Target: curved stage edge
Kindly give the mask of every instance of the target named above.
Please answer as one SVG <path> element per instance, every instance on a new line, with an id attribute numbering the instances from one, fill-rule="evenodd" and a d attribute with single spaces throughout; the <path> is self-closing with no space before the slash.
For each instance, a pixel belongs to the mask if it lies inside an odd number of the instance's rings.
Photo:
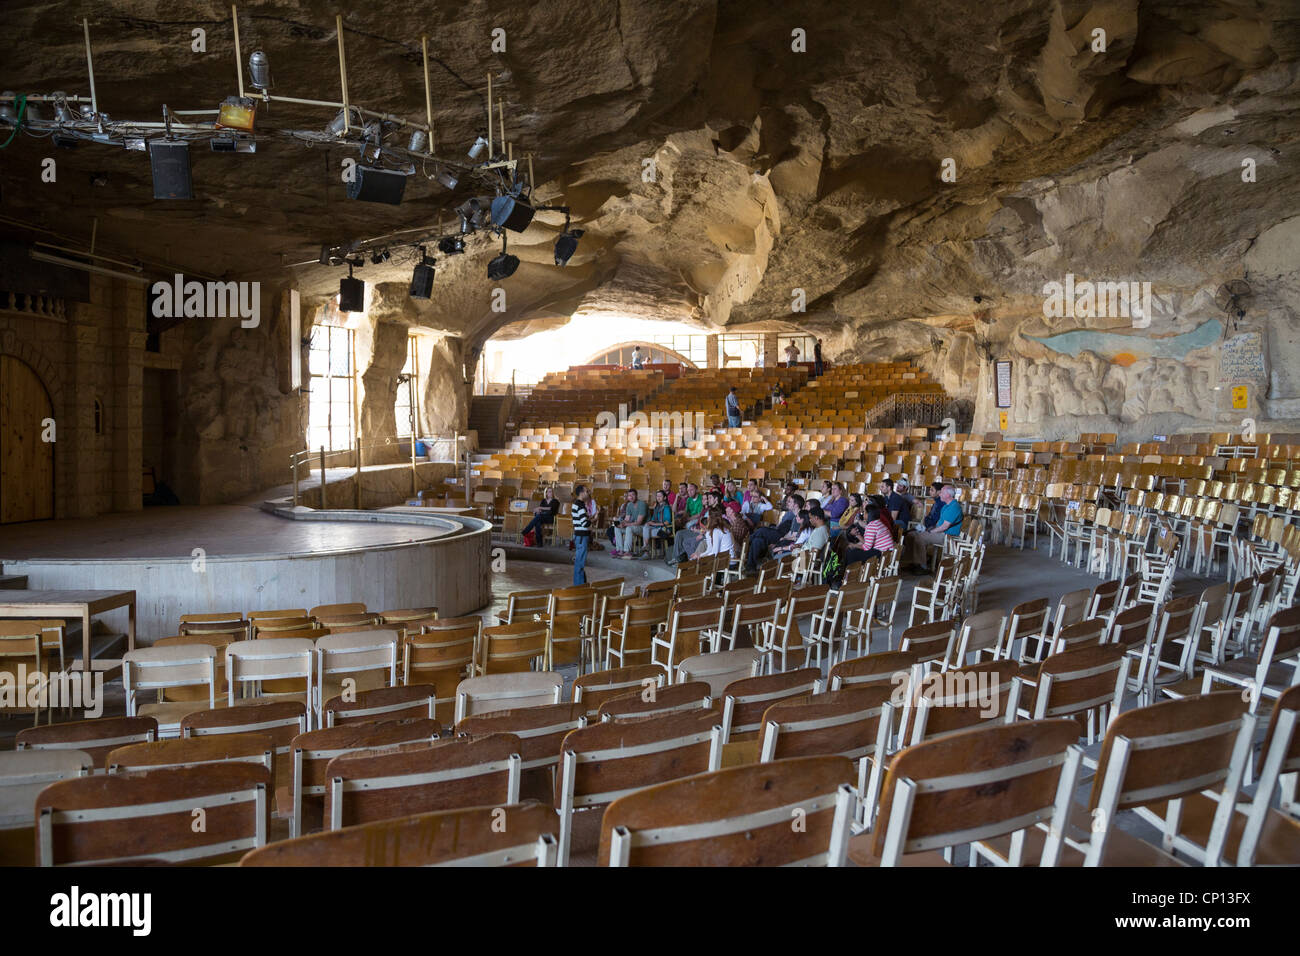
<path id="1" fill-rule="evenodd" d="M 297 552 L 220 554 L 210 548 L 200 557 L 4 557 L 4 573 L 28 576 L 28 588 L 130 590 L 136 591 L 138 640 L 142 645 L 175 633 L 180 614 L 304 607 L 358 601 L 373 610 L 436 606 L 443 617 L 462 616 L 486 606 L 490 602 L 491 526 L 486 520 L 467 516 L 399 511 L 317 511 L 303 507 L 266 509 L 266 513 L 284 521 L 373 523 L 417 526 L 435 536 L 379 544 Z M 102 615 L 112 629 L 125 631 L 125 610 Z"/>

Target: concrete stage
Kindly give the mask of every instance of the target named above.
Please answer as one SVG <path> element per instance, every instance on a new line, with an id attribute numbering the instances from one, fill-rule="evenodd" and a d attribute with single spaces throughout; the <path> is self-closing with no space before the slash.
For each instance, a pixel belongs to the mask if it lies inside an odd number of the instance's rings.
<path id="1" fill-rule="evenodd" d="M 30 589 L 108 589 L 137 591 L 138 636 L 142 644 L 173 633 L 181 613 L 304 607 L 360 600 L 373 610 L 434 605 L 448 618 L 472 612 L 490 603 L 490 524 L 469 516 L 421 513 L 418 509 L 355 511 L 279 508 L 270 513 L 250 506 L 156 507 L 138 512 L 0 526 L 0 564 L 5 574 L 26 575 Z M 125 611 L 103 615 L 114 630 L 125 629 Z"/>

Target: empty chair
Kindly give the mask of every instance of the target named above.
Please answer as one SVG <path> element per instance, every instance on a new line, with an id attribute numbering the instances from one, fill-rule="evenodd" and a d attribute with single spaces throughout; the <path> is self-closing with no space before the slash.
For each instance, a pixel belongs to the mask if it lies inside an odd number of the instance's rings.
<path id="1" fill-rule="evenodd" d="M 913 668 L 920 663 L 918 653 L 901 651 L 885 651 L 848 659 L 837 663 L 831 670 L 829 687 L 832 691 L 863 684 L 885 683 L 900 684 L 908 678 Z"/>
<path id="2" fill-rule="evenodd" d="M 368 613 L 366 606 L 363 602 L 350 602 L 346 603 L 325 604 L 311 608 L 307 615 L 311 618 L 322 623 L 327 620 L 343 616 L 364 615 Z"/>
<path id="3" fill-rule="evenodd" d="M 1044 866 L 1056 866 L 1082 755 L 1073 721 L 1045 720 L 969 729 L 909 747 L 896 754 L 886 776 L 874 832 L 853 839 L 849 857 L 860 866 L 944 863 L 935 851 L 1011 834 L 1010 863 L 1034 862 Z M 1026 853 L 1025 830 L 1046 821 L 1051 829 L 1038 854 Z"/>
<path id="4" fill-rule="evenodd" d="M 559 703 L 563 686 L 563 679 L 559 674 L 547 672 L 527 672 L 529 673 L 494 674 L 462 681 L 456 692 L 455 722 L 458 724 L 468 716 L 479 713 Z"/>
<path id="5" fill-rule="evenodd" d="M 820 668 L 809 667 L 802 669 L 758 677 L 743 678 L 728 684 L 723 691 L 722 731 L 724 744 L 755 737 L 762 726 L 763 713 L 773 704 L 782 700 L 818 694 L 822 687 Z"/>
<path id="6" fill-rule="evenodd" d="M 623 667 L 638 663 L 654 663 L 653 646 L 661 641 L 654 636 L 659 628 L 668 618 L 673 604 L 669 594 L 664 593 L 630 599 L 625 602 L 622 614 L 606 626 L 606 667 Z"/>
<path id="7" fill-rule="evenodd" d="M 507 609 L 497 615 L 497 623 L 506 625 L 523 622 L 534 622 L 534 615 L 542 615 L 547 611 L 551 593 L 550 589 L 543 588 L 512 592 L 507 597 Z"/>
<path id="8" fill-rule="evenodd" d="M 663 666 L 658 664 L 643 664 L 592 672 L 578 677 L 573 682 L 572 693 L 574 702 L 583 704 L 589 720 L 593 719 L 605 701 L 624 696 L 635 691 L 639 692 L 652 685 L 662 689 L 667 682 L 667 673 Z"/>
<path id="9" fill-rule="evenodd" d="M 803 652 L 803 666 L 808 666 L 814 644 L 805 641 L 798 620 L 802 618 L 818 614 L 825 615 L 831 592 L 827 585 L 814 585 L 800 588 L 791 592 L 789 599 L 782 603 L 776 624 L 758 630 L 754 646 L 764 653 L 765 666 L 770 672 L 776 670 L 776 656 L 780 658 L 780 670 L 784 671 L 789 668 L 789 654 Z"/>
<path id="10" fill-rule="evenodd" d="M 123 682 L 128 716 L 148 716 L 157 720 L 159 737 L 179 736 L 181 721 L 187 713 L 216 707 L 216 652 L 212 646 L 201 644 L 179 644 L 158 647 L 138 648 L 126 652 L 123 658 Z M 141 702 L 138 698 L 141 691 L 158 691 L 175 687 L 201 687 L 206 689 L 206 702 L 201 700 Z"/>
<path id="11" fill-rule="evenodd" d="M 554 770 L 558 764 L 561 744 L 566 734 L 586 724 L 585 706 L 566 702 L 498 711 L 467 717 L 456 726 L 457 735 L 479 736 L 494 733 L 514 734 L 518 739 L 519 755 L 522 761 L 521 796 L 550 802 L 554 788 Z"/>
<path id="12" fill-rule="evenodd" d="M 734 767 L 642 789 L 614 801 L 605 811 L 600 841 L 599 862 L 613 866 L 703 866 L 843 865 L 854 815 L 853 764 L 847 757 L 816 756 Z M 801 827 L 792 826 L 792 819 L 800 819 Z"/>
<path id="13" fill-rule="evenodd" d="M 984 655 L 993 660 L 1003 656 L 1006 650 L 1003 641 L 1006 631 L 1006 619 L 1003 611 L 996 609 L 969 615 L 962 620 L 955 633 L 952 649 L 944 659 L 945 666 L 962 667 L 969 663 L 979 663 Z M 975 660 L 969 660 L 972 654 Z"/>
<path id="14" fill-rule="evenodd" d="M 857 786 L 868 823 L 874 814 L 884 761 L 876 757 L 887 753 L 892 729 L 892 685 L 878 683 L 776 702 L 763 713 L 760 743 L 760 762 L 796 757 L 837 754 L 854 760 L 858 767 Z"/>
<path id="15" fill-rule="evenodd" d="M 886 629 L 886 650 L 891 649 L 892 635 L 902 581 L 898 575 L 872 578 L 866 607 L 850 613 L 845 620 L 845 639 L 855 639 L 857 656 L 869 653 L 875 627 L 880 626 Z"/>
<path id="16" fill-rule="evenodd" d="M 106 769 L 105 759 L 112 750 L 128 744 L 150 742 L 157 739 L 158 722 L 152 717 L 137 716 L 133 717 L 104 717 L 53 724 L 19 730 L 15 740 L 15 750 L 82 751 L 90 757 L 94 768 L 101 770 Z"/>
<path id="17" fill-rule="evenodd" d="M 436 718 L 437 691 L 431 684 L 412 684 L 403 686 L 385 687 L 359 692 L 352 696 L 339 696 L 327 700 L 323 708 L 324 719 L 323 726 L 330 727 L 356 722 L 372 722 L 382 720 L 427 718 L 432 719 Z"/>
<path id="18" fill-rule="evenodd" d="M 233 640 L 242 640 L 250 638 L 250 628 L 249 621 L 245 620 L 242 612 L 231 611 L 229 612 L 216 612 L 184 614 L 180 616 L 177 634 L 187 636 L 227 635 Z"/>
<path id="19" fill-rule="evenodd" d="M 423 628 L 421 633 L 407 634 L 403 644 L 403 684 L 430 684 L 436 689 L 435 716 L 446 723 L 454 719 L 455 689 L 463 679 L 481 674 L 480 650 L 482 619 L 475 616 L 440 620 Z"/>
<path id="20" fill-rule="evenodd" d="M 1103 618 L 1093 618 L 1063 627 L 1053 640 L 1051 653 L 1058 653 L 1079 646 L 1095 645 L 1105 642 L 1109 623 Z"/>
<path id="21" fill-rule="evenodd" d="M 269 736 L 273 750 L 273 779 L 276 795 L 286 791 L 291 781 L 291 747 L 293 739 L 308 730 L 307 710 L 300 701 L 269 701 L 244 705 L 233 708 L 221 708 L 190 713 L 181 722 L 181 735 L 187 739 L 230 734 L 259 734 Z"/>
<path id="22" fill-rule="evenodd" d="M 604 701 L 598 711 L 597 720 L 635 719 L 696 710 L 709 710 L 712 704 L 711 687 L 701 680 L 670 685 L 661 688 L 649 687 Z"/>
<path id="23" fill-rule="evenodd" d="M 727 649 L 735 649 L 737 638 L 743 635 L 752 635 L 768 632 L 777 626 L 782 604 L 777 597 L 769 593 L 747 595 L 736 600 L 723 614 L 723 627 L 712 634 L 710 651 L 719 651 L 725 642 Z"/>
<path id="24" fill-rule="evenodd" d="M 1010 722 L 1015 719 L 1021 685 L 1016 679 L 1020 668 L 1014 661 L 1000 660 L 925 674 L 912 683 L 905 700 L 899 735 L 900 745 L 905 746 L 981 724 Z"/>
<path id="25" fill-rule="evenodd" d="M 480 672 L 485 675 L 517 673 L 530 671 L 535 662 L 545 660 L 548 630 L 546 624 L 528 620 L 482 628 L 480 650 Z"/>
<path id="26" fill-rule="evenodd" d="M 240 866 L 307 867 L 410 866 L 556 866 L 555 814 L 550 808 L 532 801 L 508 806 L 488 806 L 427 813 L 368 823 L 279 842 L 248 853 L 240 862 Z"/>
<path id="27" fill-rule="evenodd" d="M 1285 689 L 1297 683 L 1300 676 L 1300 606 L 1276 612 L 1271 619 L 1255 659 L 1244 657 L 1228 661 L 1222 666 L 1205 668 L 1200 683 L 1200 693 L 1208 693 L 1219 684 L 1243 688 L 1242 695 L 1248 698 L 1251 711 L 1255 713 L 1263 699 L 1276 700 Z M 1197 681 L 1162 688 L 1168 696 L 1182 696 L 1194 692 Z"/>
<path id="28" fill-rule="evenodd" d="M 438 619 L 439 608 L 432 606 L 387 610 L 379 613 L 382 625 L 410 633 L 418 632 L 418 626 L 414 628 L 410 625 L 420 625 Z"/>
<path id="29" fill-rule="evenodd" d="M 726 609 L 725 601 L 721 598 L 701 598 L 674 602 L 669 610 L 667 628 L 663 635 L 652 637 L 652 658 L 654 663 L 662 663 L 672 676 L 675 672 L 674 664 L 699 654 L 707 633 L 720 633 Z M 661 647 L 664 651 L 664 659 L 660 660 L 658 652 Z"/>
<path id="30" fill-rule="evenodd" d="M 316 641 L 316 655 L 317 673 L 314 686 L 316 719 L 316 726 L 323 724 L 322 711 L 323 701 L 340 695 L 353 696 L 362 691 L 395 686 L 397 682 L 398 634 L 395 630 L 366 630 L 326 636 Z"/>
<path id="31" fill-rule="evenodd" d="M 1048 598 L 1040 598 L 1016 605 L 1007 616 L 1006 631 L 1004 639 L 1005 652 L 1008 657 L 1016 654 L 1015 644 L 1020 641 L 1018 658 L 1021 662 L 1042 660 L 1048 645 L 1048 632 L 1051 621 L 1051 610 Z"/>
<path id="32" fill-rule="evenodd" d="M 464 737 L 435 741 L 426 746 L 393 749 L 382 753 L 358 752 L 334 757 L 325 768 L 328 781 L 324 816 L 330 830 L 421 812 L 487 805 L 502 805 L 518 803 L 521 767 L 520 742 L 514 735 L 496 733 L 477 738 Z"/>
<path id="33" fill-rule="evenodd" d="M 308 708 L 309 726 L 313 726 L 313 680 L 316 667 L 314 642 L 306 638 L 260 638 L 256 640 L 228 645 L 225 652 L 228 687 L 228 706 L 235 706 L 238 699 L 244 701 L 274 699 L 300 701 Z M 269 693 L 262 685 L 274 681 L 286 681 L 291 689 Z"/>
<path id="34" fill-rule="evenodd" d="M 1090 745 L 1106 725 L 1109 714 L 1119 713 L 1132 658 L 1119 645 L 1085 644 L 1049 655 L 1041 664 L 1033 681 L 1021 691 L 1019 704 L 1022 714 L 1034 720 L 1069 717 L 1079 722 L 1080 733 Z"/>
<path id="35" fill-rule="evenodd" d="M 563 664 L 582 663 L 583 623 L 597 612 L 597 591 L 591 586 L 578 586 L 551 591 L 545 619 L 547 631 L 546 652 L 544 666 L 547 670 L 553 670 L 557 662 Z"/>
<path id="36" fill-rule="evenodd" d="M 39 865 L 94 864 L 121 864 L 139 860 L 206 865 L 236 859 L 248 850 L 265 845 L 268 833 L 270 772 L 264 767 L 253 763 L 229 763 L 136 773 L 111 774 L 65 780 L 44 788 L 35 802 Z M 203 827 L 195 827 L 196 811 L 202 811 Z"/>
<path id="37" fill-rule="evenodd" d="M 38 795 L 50 784 L 67 779 L 86 776 L 93 771 L 94 762 L 87 752 L 75 749 L 56 748 L 49 750 L 21 750 L 13 753 L 0 751 L 0 866 L 32 866 L 36 861 L 34 846 L 35 816 L 33 809 Z"/>
<path id="38" fill-rule="evenodd" d="M 1050 615 L 1049 633 L 1055 638 L 1064 627 L 1078 623 L 1086 618 L 1095 588 L 1084 588 L 1066 593 L 1059 599 Z"/>
<path id="39" fill-rule="evenodd" d="M 676 670 L 675 682 L 703 681 L 709 685 L 711 696 L 718 698 L 730 683 L 743 678 L 757 676 L 762 660 L 760 652 L 752 647 L 729 651 L 723 651 L 711 654 L 700 654 L 683 660 Z"/>
<path id="40" fill-rule="evenodd" d="M 570 733 L 563 740 L 560 770 L 556 781 L 555 804 L 560 815 L 559 865 L 568 865 L 573 840 L 574 816 L 577 812 L 603 806 L 635 789 L 718 768 L 721 758 L 721 730 L 712 711 L 670 714 L 645 720 L 600 722 Z"/>
<path id="41" fill-rule="evenodd" d="M 338 756 L 355 751 L 415 744 L 424 744 L 439 739 L 440 727 L 435 720 L 392 720 L 374 723 L 359 723 L 311 731 L 294 738 L 291 744 L 291 782 L 289 792 L 276 802 L 289 811 L 291 837 L 320 826 L 327 783 L 326 771 L 329 761 Z"/>
<path id="42" fill-rule="evenodd" d="M 273 772 L 273 743 L 269 735 L 244 733 L 218 735 L 209 737 L 168 739 L 149 743 L 130 744 L 113 750 L 107 759 L 109 773 L 140 771 L 228 763 L 249 763 L 262 766 L 269 772 Z"/>
<path id="43" fill-rule="evenodd" d="M 953 644 L 958 623 L 949 619 L 911 625 L 901 634 L 899 651 L 915 653 L 921 663 L 932 661 L 942 662 L 955 653 Z"/>

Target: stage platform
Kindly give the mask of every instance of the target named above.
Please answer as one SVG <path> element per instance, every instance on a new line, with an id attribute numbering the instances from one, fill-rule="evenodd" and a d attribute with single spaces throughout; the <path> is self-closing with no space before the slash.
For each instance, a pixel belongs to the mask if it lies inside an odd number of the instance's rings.
<path id="1" fill-rule="evenodd" d="M 304 607 L 360 600 L 373 609 L 434 605 L 448 618 L 472 612 L 490 603 L 490 523 L 470 516 L 421 513 L 420 509 L 359 511 L 277 508 L 270 511 L 241 506 L 167 507 L 96 517 L 0 526 L 0 567 L 5 575 L 25 575 L 31 589 L 128 589 L 137 591 L 139 641 L 144 644 L 173 633 L 181 613 Z M 102 615 L 110 628 L 124 630 L 125 611 L 119 623 L 111 612 Z"/>

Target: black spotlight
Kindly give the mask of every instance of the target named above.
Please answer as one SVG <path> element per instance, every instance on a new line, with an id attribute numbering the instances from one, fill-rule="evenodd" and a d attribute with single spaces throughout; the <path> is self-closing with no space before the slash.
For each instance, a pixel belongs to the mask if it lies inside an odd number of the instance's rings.
<path id="1" fill-rule="evenodd" d="M 420 247 L 421 262 L 414 267 L 409 293 L 411 298 L 426 300 L 430 298 L 435 276 L 435 262 L 425 254 L 425 249 Z"/>
<path id="2" fill-rule="evenodd" d="M 364 312 L 364 289 L 365 285 L 363 281 L 352 277 L 352 263 L 349 261 L 349 276 L 340 280 L 339 299 L 339 309 L 343 312 Z"/>
<path id="3" fill-rule="evenodd" d="M 494 282 L 512 276 L 520 264 L 518 257 L 507 253 L 503 242 L 503 251 L 489 262 L 487 272 L 488 278 Z"/>
<path id="4" fill-rule="evenodd" d="M 535 212 L 532 206 L 516 196 L 507 194 L 498 196 L 491 202 L 491 221 L 494 226 L 501 227 L 517 232 L 522 232 L 526 229 L 533 218 Z"/>
<path id="5" fill-rule="evenodd" d="M 373 252 L 371 259 L 372 264 L 379 265 L 391 259 L 391 253 L 388 249 L 381 252 Z"/>
<path id="6" fill-rule="evenodd" d="M 465 242 L 460 236 L 447 236 L 440 239 L 438 243 L 438 249 L 445 255 L 453 255 L 465 253 Z"/>
<path id="7" fill-rule="evenodd" d="M 578 241 L 585 231 L 580 229 L 571 230 L 567 229 L 556 239 L 554 254 L 554 261 L 557 266 L 565 266 L 577 249 Z"/>

